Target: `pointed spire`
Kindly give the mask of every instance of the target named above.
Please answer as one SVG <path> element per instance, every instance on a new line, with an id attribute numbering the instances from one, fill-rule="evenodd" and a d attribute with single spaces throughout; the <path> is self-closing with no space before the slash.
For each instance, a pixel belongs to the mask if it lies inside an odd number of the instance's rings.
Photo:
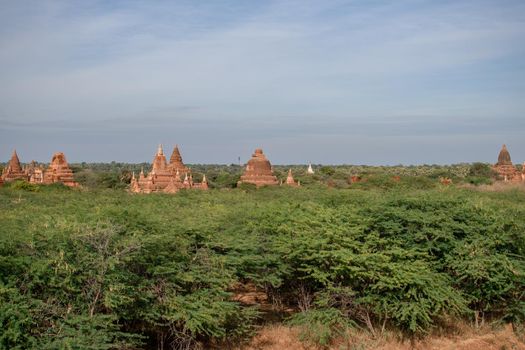
<path id="1" fill-rule="evenodd" d="M 204 174 L 202 179 L 202 183 L 207 183 L 206 175 Z"/>
<path id="2" fill-rule="evenodd" d="M 498 156 L 498 160 L 497 164 L 500 165 L 512 165 L 510 154 L 505 144 L 503 144 L 503 145 Z"/>
<path id="3" fill-rule="evenodd" d="M 286 181 L 287 184 L 295 185 L 295 183 L 292 173 L 292 169 L 290 168 L 288 172 L 287 178 Z"/>
<path id="4" fill-rule="evenodd" d="M 163 155 L 163 149 L 162 144 L 159 144 L 157 152 L 157 155 Z"/>
<path id="5" fill-rule="evenodd" d="M 16 151 L 16 149 L 14 149 L 10 160 L 8 166 L 12 167 L 11 168 L 11 171 L 16 172 L 21 172 L 22 170 L 22 169 L 18 155 Z"/>

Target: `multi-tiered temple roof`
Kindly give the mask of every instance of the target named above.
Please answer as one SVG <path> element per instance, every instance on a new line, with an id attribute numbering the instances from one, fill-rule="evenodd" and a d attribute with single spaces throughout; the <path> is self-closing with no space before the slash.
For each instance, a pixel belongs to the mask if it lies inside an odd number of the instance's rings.
<path id="1" fill-rule="evenodd" d="M 181 155 L 177 146 L 175 148 L 170 159 L 170 163 L 168 165 L 161 145 L 159 145 L 156 155 L 154 157 L 151 171 L 145 176 L 143 170 L 140 172 L 138 180 L 133 173 L 130 186 L 130 190 L 135 193 L 150 193 L 154 192 L 175 193 L 182 189 L 201 189 L 206 190 L 209 189 L 205 175 L 201 183 L 194 183 L 190 169 L 183 164 Z M 182 178 L 184 175 L 184 181 Z"/>
<path id="2" fill-rule="evenodd" d="M 239 183 L 247 183 L 254 184 L 258 187 L 268 185 L 276 185 L 279 183 L 277 179 L 273 174 L 271 164 L 263 153 L 262 149 L 256 149 L 251 158 L 248 162 L 246 166 L 244 174 L 241 177 Z"/>
<path id="3" fill-rule="evenodd" d="M 67 186 L 74 187 L 78 186 L 78 183 L 74 182 L 73 173 L 68 164 L 65 157 L 64 153 L 58 152 L 53 155 L 50 165 L 43 175 L 43 183 L 46 184 L 57 183 L 61 183 Z M 39 173 L 36 171 L 35 175 Z"/>

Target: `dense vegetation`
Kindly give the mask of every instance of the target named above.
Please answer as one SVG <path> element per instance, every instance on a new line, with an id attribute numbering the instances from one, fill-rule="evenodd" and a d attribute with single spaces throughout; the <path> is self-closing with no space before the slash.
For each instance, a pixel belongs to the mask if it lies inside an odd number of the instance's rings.
<path id="1" fill-rule="evenodd" d="M 266 321 L 267 311 L 235 301 L 232 297 L 241 286 L 253 286 L 266 294 L 281 321 L 302 326 L 305 340 L 324 345 L 350 327 L 360 327 L 375 335 L 389 328 L 409 337 L 419 336 L 453 317 L 477 324 L 496 320 L 521 322 L 525 319 L 525 192 L 516 188 L 493 193 L 438 184 L 443 171 L 455 176 L 446 166 L 429 174 L 412 174 L 410 167 L 395 181 L 388 169 L 372 168 L 355 172 L 367 180 L 352 184 L 348 168 L 327 167 L 313 177 L 297 174 L 306 186 L 298 188 L 227 189 L 239 171 L 232 166 L 206 170 L 218 188 L 207 192 L 182 191 L 175 195 L 131 195 L 123 190 L 122 169 L 117 172 L 116 186 L 104 186 L 97 182 L 78 190 L 56 185 L 44 187 L 15 182 L 0 189 L 0 349 L 73 349 L 192 348 L 201 345 L 222 348 L 249 338 L 256 326 Z M 463 179 L 476 178 L 490 182 L 492 175 L 481 164 L 463 169 Z"/>

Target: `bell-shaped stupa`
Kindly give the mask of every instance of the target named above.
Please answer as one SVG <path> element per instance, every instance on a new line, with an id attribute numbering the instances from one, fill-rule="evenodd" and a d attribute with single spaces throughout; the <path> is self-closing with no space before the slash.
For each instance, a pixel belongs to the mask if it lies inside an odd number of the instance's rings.
<path id="1" fill-rule="evenodd" d="M 258 148 L 260 149 L 256 149 L 251 158 L 248 162 L 245 169 L 244 173 L 241 177 L 239 183 L 249 183 L 254 184 L 258 187 L 268 185 L 276 185 L 279 183 L 277 179 L 273 174 L 271 164 L 263 153 L 262 149 Z"/>

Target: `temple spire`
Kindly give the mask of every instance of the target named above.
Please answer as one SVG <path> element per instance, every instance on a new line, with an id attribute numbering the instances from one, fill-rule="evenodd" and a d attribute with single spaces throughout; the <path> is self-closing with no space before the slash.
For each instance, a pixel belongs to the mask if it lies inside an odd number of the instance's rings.
<path id="1" fill-rule="evenodd" d="M 503 144 L 498 156 L 498 162 L 492 167 L 504 181 L 521 181 L 521 177 L 517 175 L 519 174 L 517 170 L 512 163 L 510 154 L 505 144 Z"/>
<path id="2" fill-rule="evenodd" d="M 10 181 L 14 180 L 19 179 L 27 180 L 28 179 L 27 175 L 22 168 L 16 150 L 14 150 L 10 159 L 7 165 L 4 169 L 2 173 L 2 179 L 5 181 Z"/>
<path id="3" fill-rule="evenodd" d="M 291 167 L 288 172 L 288 173 L 286 181 L 286 185 L 293 186 L 298 186 L 298 185 L 295 181 L 293 177 L 292 171 Z"/>
<path id="4" fill-rule="evenodd" d="M 22 171 L 22 169 L 18 155 L 16 151 L 16 149 L 14 149 L 9 163 L 8 165 L 11 167 L 12 171 L 17 172 Z"/>

